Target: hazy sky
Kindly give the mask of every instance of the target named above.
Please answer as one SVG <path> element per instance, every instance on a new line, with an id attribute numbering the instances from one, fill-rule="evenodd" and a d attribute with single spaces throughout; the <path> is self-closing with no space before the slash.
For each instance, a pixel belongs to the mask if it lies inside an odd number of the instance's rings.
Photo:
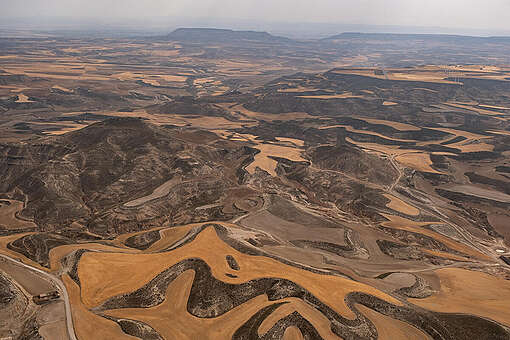
<path id="1" fill-rule="evenodd" d="M 126 18 L 177 17 L 194 18 L 233 19 L 257 21 L 331 23 L 340 24 L 355 24 L 429 26 L 496 29 L 501 30 L 510 30 L 510 0 L 0 0 L 1 10 L 0 17 L 43 17 L 47 16 L 91 18 Z"/>

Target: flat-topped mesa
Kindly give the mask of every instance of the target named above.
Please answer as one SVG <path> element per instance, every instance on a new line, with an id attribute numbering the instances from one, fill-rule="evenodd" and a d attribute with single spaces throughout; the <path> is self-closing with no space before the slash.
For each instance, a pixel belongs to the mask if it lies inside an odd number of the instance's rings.
<path id="1" fill-rule="evenodd" d="M 179 28 L 172 32 L 167 37 L 173 40 L 186 41 L 214 41 L 219 42 L 246 41 L 269 42 L 290 42 L 293 40 L 286 38 L 272 35 L 266 32 L 254 31 L 238 31 L 227 29 L 203 28 Z"/>

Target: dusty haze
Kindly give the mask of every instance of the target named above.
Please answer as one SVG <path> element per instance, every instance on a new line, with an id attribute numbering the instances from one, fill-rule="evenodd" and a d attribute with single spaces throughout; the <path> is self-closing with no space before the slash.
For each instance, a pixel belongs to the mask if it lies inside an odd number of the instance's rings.
<path id="1" fill-rule="evenodd" d="M 156 17 L 189 18 L 197 18 L 260 21 L 351 24 L 392 25 L 479 29 L 486 29 L 496 31 L 510 31 L 510 24 L 507 19 L 510 11 L 510 2 L 503 0 L 489 0 L 485 1 L 473 0 L 424 0 L 360 0 L 356 1 L 334 0 L 320 0 L 311 2 L 302 0 L 242 0 L 203 0 L 199 1 L 179 0 L 149 0 L 145 1 L 133 0 L 21 0 L 17 1 L 1 0 L 2 8 L 0 17 L 7 18 L 36 17 L 63 17 L 103 19 L 119 19 L 126 18 L 147 19 Z"/>

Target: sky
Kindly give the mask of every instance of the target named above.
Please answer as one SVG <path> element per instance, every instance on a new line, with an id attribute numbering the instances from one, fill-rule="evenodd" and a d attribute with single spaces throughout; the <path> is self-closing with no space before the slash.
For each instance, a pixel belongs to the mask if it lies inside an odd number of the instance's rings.
<path id="1" fill-rule="evenodd" d="M 165 18 L 208 19 L 208 21 L 235 20 L 258 22 L 306 23 L 381 25 L 437 27 L 496 30 L 510 32 L 510 0 L 0 0 L 0 18 L 31 18 L 58 17 L 82 19 L 110 20 L 114 21 L 129 18 L 148 20 L 152 18 Z"/>

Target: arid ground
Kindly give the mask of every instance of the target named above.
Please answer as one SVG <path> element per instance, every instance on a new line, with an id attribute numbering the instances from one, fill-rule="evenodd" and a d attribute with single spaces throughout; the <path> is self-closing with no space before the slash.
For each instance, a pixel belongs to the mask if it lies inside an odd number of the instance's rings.
<path id="1" fill-rule="evenodd" d="M 213 30 L 180 30 L 163 37 L 123 39 L 74 39 L 45 37 L 0 39 L 0 338 L 29 339 L 167 339 L 467 339 L 510 339 L 510 65 L 509 42 L 486 39 L 454 41 L 387 37 L 346 34 L 318 41 L 296 41 L 255 32 L 227 32 L 224 40 Z M 58 290 L 59 298 L 46 304 L 35 304 L 33 296 Z M 492 60 L 474 46 L 494 52 Z"/>

